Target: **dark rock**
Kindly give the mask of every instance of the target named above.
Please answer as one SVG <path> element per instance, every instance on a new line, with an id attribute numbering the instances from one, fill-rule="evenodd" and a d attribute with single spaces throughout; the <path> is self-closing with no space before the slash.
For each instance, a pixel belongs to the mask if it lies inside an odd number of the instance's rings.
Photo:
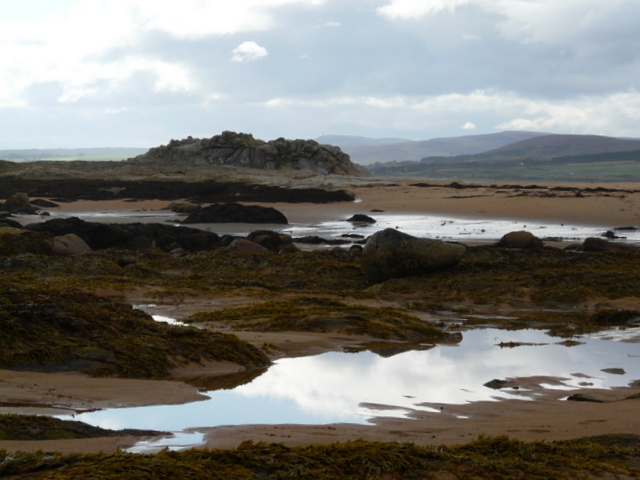
<path id="1" fill-rule="evenodd" d="M 255 138 L 249 134 L 226 131 L 207 139 L 195 139 L 191 137 L 179 141 L 171 140 L 169 144 L 150 149 L 148 152 L 128 161 L 134 163 L 155 163 L 175 165 L 193 165 L 197 166 L 216 165 L 223 165 L 246 168 L 274 170 L 284 168 L 299 170 L 309 170 L 319 173 L 340 175 L 367 176 L 371 175 L 364 168 L 351 162 L 349 156 L 338 147 L 329 145 L 322 145 L 312 140 L 288 140 L 281 138 L 266 142 Z"/>
<path id="2" fill-rule="evenodd" d="M 538 248 L 543 246 L 543 241 L 531 233 L 526 231 L 516 231 L 505 234 L 495 246 L 506 248 Z"/>
<path id="3" fill-rule="evenodd" d="M 14 220 L 12 220 L 4 216 L 0 216 L 0 227 L 9 227 L 18 229 L 22 229 L 24 228 L 22 224 Z"/>
<path id="4" fill-rule="evenodd" d="M 31 201 L 31 204 L 43 208 L 55 208 L 59 207 L 59 204 L 43 199 L 35 199 Z"/>
<path id="5" fill-rule="evenodd" d="M 611 242 L 599 238 L 591 237 L 584 240 L 581 249 L 587 252 L 621 251 L 628 252 L 639 252 L 640 248 L 639 246 L 621 243 Z"/>
<path id="6" fill-rule="evenodd" d="M 185 219 L 182 223 L 186 224 L 199 223 L 254 223 L 277 224 L 288 224 L 287 218 L 279 211 L 271 207 L 264 207 L 253 205 L 246 206 L 235 203 L 228 203 L 226 204 L 214 204 L 200 209 Z"/>
<path id="7" fill-rule="evenodd" d="M 376 223 L 376 220 L 369 216 L 364 214 L 356 214 L 354 215 L 345 221 L 356 223 L 372 224 Z"/>
<path id="8" fill-rule="evenodd" d="M 196 229 L 158 224 L 144 224 L 140 223 L 126 224 L 106 224 L 94 222 L 87 222 L 76 217 L 62 219 L 53 219 L 46 222 L 30 224 L 26 228 L 30 230 L 41 232 L 50 232 L 55 236 L 59 236 L 74 233 L 84 240 L 91 249 L 96 250 L 111 248 L 130 249 L 137 250 L 151 248 L 158 248 L 168 252 L 179 247 L 189 251 L 207 250 L 219 247 L 219 236 L 214 233 Z"/>
<path id="9" fill-rule="evenodd" d="M 603 403 L 603 401 L 595 398 L 592 396 L 588 394 L 581 393 L 577 393 L 568 397 L 567 400 L 571 401 L 590 402 L 599 403 Z"/>
<path id="10" fill-rule="evenodd" d="M 607 373 L 617 375 L 622 375 L 626 374 L 626 371 L 622 368 L 603 368 L 605 369 L 601 369 L 601 371 Z"/>
<path id="11" fill-rule="evenodd" d="M 295 237 L 294 240 L 296 243 L 300 243 L 314 245 L 319 245 L 323 244 L 330 245 L 345 245 L 353 242 L 347 240 L 333 239 L 328 239 L 314 235 L 314 236 Z"/>
<path id="12" fill-rule="evenodd" d="M 484 384 L 484 386 L 489 388 L 496 389 L 500 389 L 506 387 L 510 383 L 506 380 L 494 379 Z"/>
<path id="13" fill-rule="evenodd" d="M 369 281 L 376 283 L 391 279 L 430 273 L 457 265 L 466 252 L 466 247 L 460 244 L 448 243 L 437 240 L 418 238 L 390 228 L 377 232 L 369 238 L 363 250 L 362 257 L 362 263 L 363 269 Z"/>
<path id="14" fill-rule="evenodd" d="M 71 202 L 79 199 L 94 200 L 127 199 L 149 199 L 172 200 L 189 199 L 191 203 L 242 202 L 280 202 L 299 203 L 303 202 L 320 203 L 355 201 L 355 194 L 342 190 L 327 190 L 319 188 L 287 188 L 276 186 L 245 183 L 238 181 L 223 182 L 211 181 L 189 182 L 185 181 L 149 180 L 134 181 L 114 179 L 107 180 L 78 178 L 60 179 L 30 179 L 6 176 L 0 184 L 0 198 L 5 198 L 22 191 L 30 191 L 32 196 L 37 196 L 53 198 L 60 202 Z M 148 171 L 154 171 L 151 164 Z"/>
<path id="15" fill-rule="evenodd" d="M 195 213 L 201 206 L 197 204 L 188 202 L 172 202 L 167 208 L 172 211 L 176 213 L 186 214 L 189 215 Z"/>
<path id="16" fill-rule="evenodd" d="M 229 245 L 224 248 L 229 250 L 234 251 L 241 253 L 269 253 L 268 249 L 258 244 L 247 239 L 239 238 L 235 238 Z"/>
<path id="17" fill-rule="evenodd" d="M 279 252 L 292 245 L 293 242 L 291 236 L 268 230 L 258 230 L 250 233 L 247 237 L 247 239 L 264 247 L 271 252 Z"/>
<path id="18" fill-rule="evenodd" d="M 616 235 L 614 232 L 609 230 L 602 234 L 601 236 L 610 239 L 617 239 L 624 238 L 626 237 L 621 237 Z"/>

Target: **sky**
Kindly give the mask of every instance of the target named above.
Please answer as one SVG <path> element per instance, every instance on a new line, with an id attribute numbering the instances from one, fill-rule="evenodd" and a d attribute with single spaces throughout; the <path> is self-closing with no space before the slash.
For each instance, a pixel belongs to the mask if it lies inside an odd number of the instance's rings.
<path id="1" fill-rule="evenodd" d="M 283 0 L 0 0 L 0 148 L 152 147 L 187 137 L 207 138 L 226 130 L 249 133 L 262 140 L 308 138 L 334 134 L 421 140 L 518 130 L 640 138 L 640 4 L 633 0 Z"/>

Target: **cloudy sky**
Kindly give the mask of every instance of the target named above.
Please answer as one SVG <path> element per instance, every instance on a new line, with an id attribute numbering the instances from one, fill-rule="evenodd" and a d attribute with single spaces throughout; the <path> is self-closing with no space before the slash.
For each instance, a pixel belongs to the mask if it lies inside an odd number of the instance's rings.
<path id="1" fill-rule="evenodd" d="M 0 149 L 117 146 L 151 147 L 188 136 L 209 137 L 228 129 L 254 134 L 257 138 L 313 138 L 326 134 L 423 139 L 516 130 L 640 137 L 640 6 L 637 0 L 176 0 L 3 0 L 0 4 Z"/>

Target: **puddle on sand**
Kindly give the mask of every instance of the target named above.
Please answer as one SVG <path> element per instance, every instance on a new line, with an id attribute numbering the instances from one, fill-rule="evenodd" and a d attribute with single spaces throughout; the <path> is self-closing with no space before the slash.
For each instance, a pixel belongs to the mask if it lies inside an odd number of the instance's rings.
<path id="1" fill-rule="evenodd" d="M 640 379 L 640 344 L 626 341 L 615 341 L 615 331 L 608 337 L 589 336 L 580 338 L 580 345 L 565 346 L 562 339 L 549 336 L 538 330 L 509 331 L 496 329 L 464 331 L 462 342 L 456 346 L 439 345 L 429 350 L 409 351 L 385 359 L 370 352 L 350 353 L 332 352 L 314 356 L 279 360 L 261 376 L 232 390 L 207 391 L 208 400 L 182 405 L 113 409 L 76 415 L 76 419 L 105 428 L 117 429 L 130 428 L 181 432 L 190 428 L 226 425 L 259 424 L 323 424 L 340 422 L 366 424 L 373 417 L 405 417 L 414 411 L 433 412 L 439 411 L 423 404 L 455 404 L 506 399 L 532 400 L 536 396 L 525 389 L 507 388 L 496 390 L 483 386 L 493 379 L 528 377 L 554 377 L 563 379 L 560 383 L 547 387 L 570 390 L 580 388 L 609 388 L 628 385 L 634 380 Z M 640 328 L 627 329 L 625 337 L 640 336 Z M 624 369 L 624 374 L 608 374 L 602 369 Z M 171 439 L 163 439 L 154 445 L 172 447 Z M 501 349 L 500 343 L 521 346 Z"/>

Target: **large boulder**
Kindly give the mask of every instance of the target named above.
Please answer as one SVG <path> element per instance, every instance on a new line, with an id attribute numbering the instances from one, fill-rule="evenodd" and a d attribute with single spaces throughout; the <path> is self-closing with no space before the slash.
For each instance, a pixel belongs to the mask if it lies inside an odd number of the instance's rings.
<path id="1" fill-rule="evenodd" d="M 496 245 L 497 247 L 512 248 L 538 248 L 543 246 L 543 241 L 528 231 L 516 231 L 505 234 Z"/>
<path id="2" fill-rule="evenodd" d="M 53 242 L 53 254 L 61 256 L 73 256 L 85 253 L 91 252 L 92 250 L 83 239 L 75 234 L 72 233 L 54 237 Z"/>
<path id="3" fill-rule="evenodd" d="M 614 242 L 608 241 L 600 238 L 590 237 L 585 239 L 581 247 L 581 250 L 588 252 L 622 251 L 636 253 L 640 252 L 640 246 L 636 245 Z"/>
<path id="4" fill-rule="evenodd" d="M 182 140 L 171 140 L 168 144 L 153 148 L 146 153 L 129 161 L 133 163 L 152 163 L 201 166 L 206 165 L 224 165 L 247 168 L 272 170 L 283 169 L 305 170 L 328 174 L 360 176 L 371 175 L 364 168 L 351 162 L 349 156 L 336 146 L 318 144 L 313 140 L 288 140 L 281 138 L 267 142 L 255 138 L 250 134 L 225 131 L 218 135 L 204 139 L 200 139 L 189 137 Z"/>
<path id="5" fill-rule="evenodd" d="M 253 223 L 276 224 L 288 224 L 287 218 L 280 212 L 274 208 L 270 207 L 264 207 L 253 205 L 242 205 L 235 203 L 229 203 L 225 204 L 214 204 L 200 209 L 187 217 L 182 223 L 186 224 L 201 223 Z"/>
<path id="6" fill-rule="evenodd" d="M 466 246 L 459 244 L 442 242 L 438 240 L 419 238 L 389 228 L 377 232 L 369 238 L 362 252 L 362 267 L 369 281 L 376 283 L 391 279 L 425 274 L 452 267 L 457 265 L 466 252 Z"/>

